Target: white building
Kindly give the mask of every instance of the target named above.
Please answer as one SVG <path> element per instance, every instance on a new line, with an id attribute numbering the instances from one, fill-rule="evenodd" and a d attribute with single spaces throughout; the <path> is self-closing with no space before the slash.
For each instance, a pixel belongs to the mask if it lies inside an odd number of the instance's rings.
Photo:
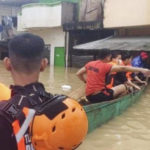
<path id="1" fill-rule="evenodd" d="M 24 5 L 22 8 L 21 12 L 18 16 L 18 31 L 27 31 L 34 34 L 41 36 L 44 40 L 46 45 L 49 45 L 50 47 L 50 65 L 57 65 L 64 66 L 65 64 L 65 33 L 63 30 L 63 21 L 69 19 L 68 18 L 66 19 L 66 15 L 63 15 L 66 10 L 68 9 L 72 9 L 72 5 L 68 3 L 57 2 L 55 3 L 45 4 L 43 3 L 39 3 Z M 70 15 L 72 14 L 68 15 L 68 16 L 72 16 Z"/>

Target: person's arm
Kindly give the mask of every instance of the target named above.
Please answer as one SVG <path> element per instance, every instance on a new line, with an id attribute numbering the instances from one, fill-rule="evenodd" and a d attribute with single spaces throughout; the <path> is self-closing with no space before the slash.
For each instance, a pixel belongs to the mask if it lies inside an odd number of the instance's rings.
<path id="1" fill-rule="evenodd" d="M 137 85 L 135 84 L 130 80 L 129 81 L 128 79 L 127 84 L 133 87 L 138 90 L 142 89 Z"/>
<path id="2" fill-rule="evenodd" d="M 84 82 L 85 83 L 86 83 L 86 79 L 85 76 L 86 72 L 86 68 L 84 67 L 82 67 L 76 74 L 80 80 Z"/>
<path id="3" fill-rule="evenodd" d="M 148 85 L 147 84 L 147 82 L 146 81 L 142 81 L 137 75 L 134 77 L 135 80 L 142 84 Z"/>
<path id="4" fill-rule="evenodd" d="M 127 71 L 132 72 L 140 72 L 144 74 L 146 76 L 150 76 L 150 70 L 148 69 L 141 68 L 128 66 L 123 66 L 116 65 L 112 66 L 112 67 L 110 72 L 129 72 Z"/>

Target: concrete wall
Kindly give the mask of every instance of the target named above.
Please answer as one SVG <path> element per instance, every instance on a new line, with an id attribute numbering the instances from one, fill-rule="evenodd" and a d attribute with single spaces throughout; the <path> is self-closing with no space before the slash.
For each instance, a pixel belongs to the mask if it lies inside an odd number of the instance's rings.
<path id="1" fill-rule="evenodd" d="M 17 19 L 18 24 L 17 27 L 17 31 L 26 31 L 26 29 L 24 27 L 21 14 L 19 13 L 18 12 Z"/>
<path id="2" fill-rule="evenodd" d="M 50 44 L 51 46 L 51 54 L 50 63 L 53 67 L 54 63 L 54 48 L 57 47 L 65 47 L 65 31 L 64 33 L 62 27 L 59 27 L 57 28 L 44 29 L 40 30 L 29 30 L 29 32 L 33 33 L 40 36 L 44 39 L 45 43 L 46 44 Z"/>
<path id="3" fill-rule="evenodd" d="M 100 21 L 100 18 L 102 18 L 102 9 L 101 4 L 102 6 L 102 0 L 80 0 L 79 18 L 79 22 L 83 22 L 94 21 Z"/>
<path id="4" fill-rule="evenodd" d="M 107 0 L 105 1 L 104 14 L 104 27 L 107 28 L 125 27 L 130 27 L 145 26 L 149 26 L 150 24 L 150 0 Z"/>
<path id="5" fill-rule="evenodd" d="M 143 28 L 145 27 L 141 28 L 125 28 L 127 29 L 123 28 L 116 31 L 118 31 L 118 35 L 121 36 L 133 36 L 131 37 L 135 36 L 137 37 L 138 36 L 150 36 L 150 27 L 148 28 Z"/>
<path id="6" fill-rule="evenodd" d="M 18 12 L 20 11 L 20 7 L 10 6 L 12 7 L 5 5 L 0 5 L 0 16 L 17 16 Z"/>
<path id="7" fill-rule="evenodd" d="M 72 23 L 74 20 L 74 14 L 75 16 L 74 12 L 75 13 L 74 9 L 75 5 L 75 3 L 62 3 L 62 25 L 68 23 Z"/>
<path id="8" fill-rule="evenodd" d="M 20 18 L 19 16 L 18 20 L 19 25 L 18 30 L 33 28 L 44 28 L 57 27 L 61 26 L 61 4 L 56 5 L 36 4 L 27 4 L 29 5 L 25 5 L 22 9 L 22 12 Z"/>

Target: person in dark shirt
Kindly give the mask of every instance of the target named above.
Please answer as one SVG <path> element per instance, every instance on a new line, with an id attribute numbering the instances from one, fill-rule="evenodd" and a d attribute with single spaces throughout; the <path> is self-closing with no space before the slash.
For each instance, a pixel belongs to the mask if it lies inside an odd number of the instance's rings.
<path id="1" fill-rule="evenodd" d="M 11 91 L 11 99 L 0 102 L 0 150 L 33 150 L 42 145 L 42 149 L 55 149 L 60 146 L 59 140 L 64 142 L 64 147 L 67 146 L 69 147 L 63 149 L 69 149 L 78 147 L 81 142 L 85 136 L 87 132 L 88 124 L 87 118 L 85 113 L 81 106 L 74 100 L 63 95 L 53 95 L 46 92 L 44 87 L 42 83 L 38 83 L 40 72 L 46 68 L 48 61 L 47 59 L 43 57 L 44 51 L 44 43 L 43 39 L 38 36 L 28 33 L 23 33 L 25 34 L 18 35 L 11 39 L 8 46 L 9 50 L 9 57 L 4 58 L 4 63 L 5 67 L 11 74 L 14 84 L 10 87 Z M 61 128 L 58 127 L 56 128 L 56 124 L 59 125 L 59 118 L 64 118 L 66 113 L 70 121 L 70 122 L 65 118 L 61 123 Z M 63 129 L 64 134 L 66 131 L 72 136 L 68 136 L 63 135 L 58 141 L 57 137 Z M 54 132 L 57 128 L 57 134 L 50 134 L 46 130 Z M 46 138 L 43 138 L 40 142 L 39 138 L 41 134 L 45 136 L 46 133 Z M 57 124 L 55 121 L 55 128 L 51 127 L 55 119 L 57 119 Z M 66 124 L 71 122 L 73 124 L 69 124 L 70 130 L 66 127 Z M 57 142 L 52 143 L 49 139 L 57 140 Z M 39 118 L 40 122 L 35 120 Z M 66 112 L 74 112 L 69 114 Z M 38 131 L 42 129 L 42 133 Z M 77 134 L 76 130 L 77 131 L 81 134 Z M 48 137 L 47 136 L 54 136 L 56 137 Z M 75 137 L 77 140 L 73 141 Z M 72 111 L 73 108 L 76 111 Z M 80 115 L 78 114 L 80 111 Z"/>
<path id="2" fill-rule="evenodd" d="M 8 47 L 9 45 L 9 59 L 8 57 L 4 58 L 4 64 L 6 69 L 11 72 L 11 75 L 13 79 L 15 86 L 11 86 L 11 98 L 14 98 L 22 94 L 21 91 L 25 89 L 32 92 L 30 88 L 37 88 L 35 89 L 42 88 L 44 92 L 44 86 L 40 83 L 38 83 L 39 75 L 40 71 L 44 71 L 46 67 L 48 62 L 47 59 L 43 58 L 44 44 L 44 40 L 39 37 L 38 36 L 27 33 L 25 33 L 17 36 L 10 41 Z M 1 149 L 6 150 L 18 150 L 16 142 L 15 136 L 13 133 L 13 129 L 11 124 L 9 124 L 6 118 L 0 115 L 0 145 Z M 24 106 L 30 107 L 28 102 Z M 3 103 L 4 102 L 0 102 L 0 106 L 2 107 Z"/>

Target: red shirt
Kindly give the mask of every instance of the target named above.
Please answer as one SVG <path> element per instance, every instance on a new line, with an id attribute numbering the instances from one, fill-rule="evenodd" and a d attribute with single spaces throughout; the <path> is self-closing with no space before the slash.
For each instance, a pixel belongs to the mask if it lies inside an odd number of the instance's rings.
<path id="1" fill-rule="evenodd" d="M 96 92 L 100 91 L 106 87 L 105 81 L 106 75 L 110 72 L 112 65 L 112 64 L 105 63 L 99 60 L 95 61 L 93 61 L 86 64 L 85 66 L 87 74 L 87 78 L 86 81 L 87 82 L 86 87 L 86 96 L 90 95 Z"/>

